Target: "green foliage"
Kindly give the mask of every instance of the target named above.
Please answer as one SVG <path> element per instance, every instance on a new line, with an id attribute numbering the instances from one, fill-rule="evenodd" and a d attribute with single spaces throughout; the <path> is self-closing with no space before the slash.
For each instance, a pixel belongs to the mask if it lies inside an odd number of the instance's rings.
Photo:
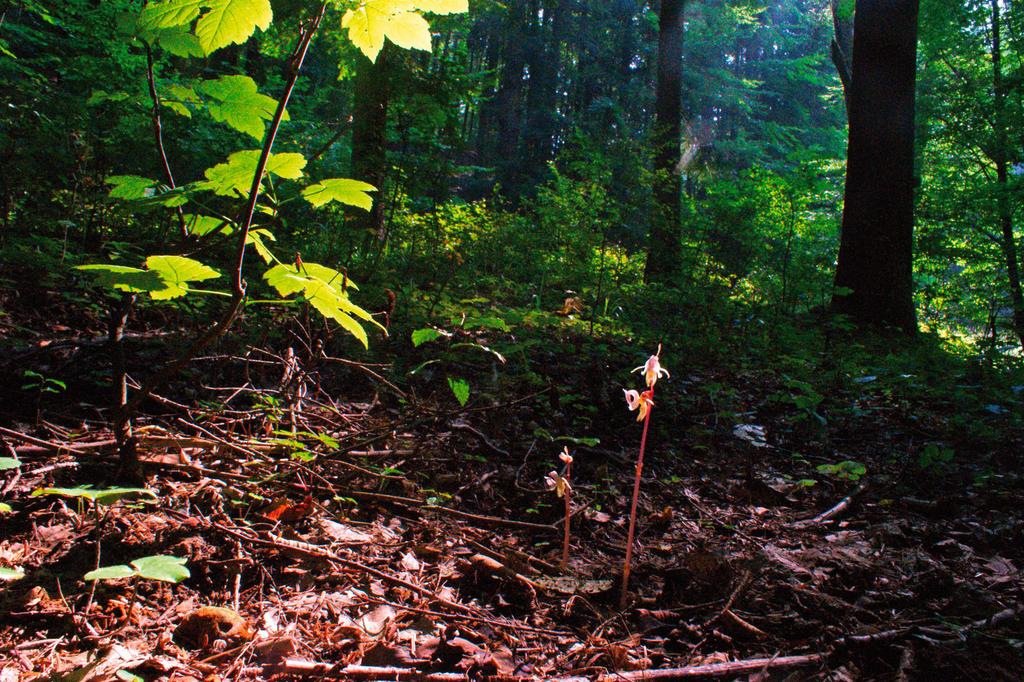
<path id="1" fill-rule="evenodd" d="M 816 467 L 816 470 L 820 473 L 835 477 L 840 480 L 857 481 L 866 474 L 867 469 L 862 463 L 849 460 L 845 460 L 834 464 L 823 464 Z"/>
<path id="2" fill-rule="evenodd" d="M 24 570 L 19 567 L 12 568 L 6 567 L 0 567 L 0 581 L 10 581 L 19 580 L 24 577 Z"/>
<path id="3" fill-rule="evenodd" d="M 367 183 L 355 180 L 339 178 L 320 180 L 304 189 L 302 195 L 314 208 L 318 208 L 332 201 L 358 207 L 367 211 L 371 209 L 373 200 L 368 193 L 376 191 L 375 187 Z"/>
<path id="4" fill-rule="evenodd" d="M 204 55 L 232 44 L 244 42 L 258 28 L 267 30 L 273 18 L 270 0 L 165 0 L 147 5 L 139 18 L 139 29 L 143 32 L 165 29 L 176 29 L 189 26 L 195 22 L 194 34 Z"/>
<path id="5" fill-rule="evenodd" d="M 464 407 L 468 403 L 470 392 L 470 384 L 465 380 L 460 378 L 448 377 L 447 382 L 451 391 L 460 405 Z"/>
<path id="6" fill-rule="evenodd" d="M 166 555 L 157 555 L 144 557 L 131 561 L 129 565 L 116 565 L 98 568 L 85 574 L 82 578 L 87 581 L 106 580 L 112 580 L 137 577 L 143 579 L 175 583 L 179 583 L 190 577 L 190 572 L 186 566 L 187 560 L 183 558 Z"/>
<path id="7" fill-rule="evenodd" d="M 100 505 L 111 505 L 122 499 L 131 499 L 151 502 L 159 499 L 155 493 L 147 488 L 133 488 L 115 487 L 100 489 L 96 489 L 90 486 L 82 486 L 74 488 L 43 488 L 35 490 L 30 494 L 34 497 L 50 495 L 71 498 L 82 498 Z"/>
<path id="8" fill-rule="evenodd" d="M 221 196 L 243 196 L 248 194 L 261 154 L 261 150 L 246 150 L 232 153 L 225 163 L 218 164 L 203 172 L 208 181 L 196 184 L 197 189 L 209 190 Z M 295 180 L 302 177 L 306 161 L 302 154 L 287 152 L 269 155 L 265 173 L 287 179 Z"/>
<path id="9" fill-rule="evenodd" d="M 180 256 L 150 256 L 146 261 L 147 270 L 127 266 L 94 264 L 78 266 L 79 270 L 93 273 L 98 285 L 129 293 L 148 293 L 153 300 L 168 300 L 184 296 L 191 291 L 189 283 L 214 279 L 221 276 L 219 272 L 192 259 Z"/>
<path id="10" fill-rule="evenodd" d="M 261 142 L 265 131 L 265 122 L 271 120 L 277 105 L 277 101 L 258 92 L 256 83 L 250 77 L 241 75 L 230 75 L 206 81 L 196 87 L 196 91 L 211 99 L 205 107 L 214 120 L 225 123 L 232 128 L 251 136 Z M 252 171 L 248 175 L 251 180 Z M 288 119 L 286 113 L 284 120 Z"/>

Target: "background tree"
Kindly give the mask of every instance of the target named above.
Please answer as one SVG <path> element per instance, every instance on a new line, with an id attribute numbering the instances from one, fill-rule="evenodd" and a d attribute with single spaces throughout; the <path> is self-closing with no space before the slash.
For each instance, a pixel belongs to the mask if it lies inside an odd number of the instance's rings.
<path id="1" fill-rule="evenodd" d="M 858 0 L 855 13 L 852 76 L 849 98 L 849 137 L 846 187 L 840 248 L 835 281 L 837 290 L 832 308 L 862 323 L 890 324 L 909 333 L 917 329 L 913 298 L 914 127 L 918 0 Z"/>

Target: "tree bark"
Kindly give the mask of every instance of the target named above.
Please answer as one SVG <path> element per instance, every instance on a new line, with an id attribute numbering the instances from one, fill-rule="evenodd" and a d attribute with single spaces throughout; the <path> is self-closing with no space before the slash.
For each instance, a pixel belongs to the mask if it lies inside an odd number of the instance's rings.
<path id="1" fill-rule="evenodd" d="M 384 238 L 386 208 L 385 201 L 388 170 L 386 153 L 388 110 L 390 95 L 389 73 L 390 47 L 386 45 L 374 63 L 360 56 L 354 86 L 354 99 L 352 123 L 351 165 L 353 178 L 370 183 L 376 187 L 372 207 L 368 214 L 358 212 L 354 223 L 368 245 L 373 238 L 380 242 Z"/>
<path id="2" fill-rule="evenodd" d="M 830 5 L 833 22 L 834 34 L 831 44 L 831 58 L 837 70 L 843 89 L 845 105 L 849 111 L 849 96 L 852 79 L 853 14 L 847 15 L 841 4 L 842 0 L 830 0 Z"/>
<path id="3" fill-rule="evenodd" d="M 840 247 L 835 282 L 837 290 L 832 299 L 833 309 L 862 324 L 891 325 L 909 334 L 916 332 L 916 318 L 912 296 L 913 211 L 914 193 L 914 125 L 918 0 L 857 0 L 855 13 L 852 80 L 849 101 L 849 136 L 846 187 Z"/>
<path id="4" fill-rule="evenodd" d="M 681 136 L 681 106 L 683 19 L 686 0 L 662 0 L 660 12 L 654 132 L 654 198 L 649 237 L 648 253 L 644 276 L 647 282 L 669 282 L 678 271 L 681 252 L 680 237 L 680 211 L 681 177 L 676 168 Z"/>
<path id="5" fill-rule="evenodd" d="M 999 0 L 991 0 L 991 56 L 993 79 L 993 122 L 995 130 L 995 142 L 992 157 L 996 167 L 997 195 L 997 210 L 1000 226 L 1001 246 L 1006 267 L 1013 311 L 1013 326 L 1019 340 L 1024 344 L 1024 291 L 1021 286 L 1019 263 L 1013 223 L 1013 211 L 1010 199 L 1008 163 L 1008 129 L 1006 118 L 1007 87 L 1002 70 L 1002 55 L 1001 12 Z"/>

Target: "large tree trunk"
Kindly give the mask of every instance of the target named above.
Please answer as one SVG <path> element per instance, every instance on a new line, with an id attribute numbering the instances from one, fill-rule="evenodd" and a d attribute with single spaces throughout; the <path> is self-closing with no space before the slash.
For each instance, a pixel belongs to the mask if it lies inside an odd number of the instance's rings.
<path id="1" fill-rule="evenodd" d="M 918 0 L 857 0 L 855 16 L 852 81 L 849 100 L 849 136 L 846 189 L 839 256 L 835 280 L 837 292 L 832 301 L 833 309 L 860 323 L 891 325 L 911 334 L 917 330 L 912 295 L 913 208 L 914 196 L 914 122 Z"/>
<path id="2" fill-rule="evenodd" d="M 681 131 L 681 102 L 683 19 L 685 0 L 662 0 L 660 10 L 655 115 L 653 138 L 654 148 L 654 174 L 653 201 L 645 277 L 646 282 L 670 282 L 680 266 L 680 211 L 681 177 L 676 167 L 679 154 Z"/>
<path id="3" fill-rule="evenodd" d="M 1000 0 L 991 0 L 991 58 L 993 73 L 993 92 L 995 140 L 992 157 L 996 167 L 997 193 L 997 212 L 1000 224 L 1001 245 L 1005 262 L 1013 310 L 1013 326 L 1018 337 L 1024 345 L 1024 293 L 1020 280 L 1018 256 L 1013 224 L 1013 213 L 1010 197 L 1008 165 L 1008 128 L 1006 118 L 1007 89 L 1002 70 L 1001 21 Z"/>
<path id="4" fill-rule="evenodd" d="M 559 85 L 558 75 L 561 56 L 561 38 L 566 22 L 568 9 L 558 0 L 541 3 L 531 2 L 531 27 L 527 38 L 528 52 L 529 87 L 526 100 L 526 124 L 523 134 L 523 155 L 524 173 L 528 185 L 533 185 L 545 175 L 547 163 L 553 158 L 554 144 L 558 126 L 557 97 Z"/>
<path id="5" fill-rule="evenodd" d="M 374 63 L 360 56 L 354 84 L 353 128 L 351 150 L 351 165 L 353 178 L 370 183 L 377 188 L 371 210 L 368 214 L 358 212 L 355 221 L 367 246 L 375 239 L 379 244 L 385 237 L 385 187 L 388 171 L 386 154 L 388 106 L 390 93 L 388 73 L 391 49 L 386 45 Z"/>
<path id="6" fill-rule="evenodd" d="M 508 29 L 498 93 L 496 98 L 498 114 L 497 164 L 499 168 L 499 178 L 505 188 L 516 195 L 521 176 L 518 167 L 520 138 L 522 130 L 522 110 L 526 56 L 523 41 L 516 38 L 526 32 L 524 17 L 525 9 L 521 0 L 515 0 L 508 4 Z"/>
<path id="7" fill-rule="evenodd" d="M 831 44 L 831 58 L 836 68 L 843 88 L 844 99 L 848 111 L 849 107 L 849 96 L 852 79 L 853 17 L 853 13 L 848 11 L 842 0 L 830 0 L 830 5 L 833 23 L 834 34 Z"/>

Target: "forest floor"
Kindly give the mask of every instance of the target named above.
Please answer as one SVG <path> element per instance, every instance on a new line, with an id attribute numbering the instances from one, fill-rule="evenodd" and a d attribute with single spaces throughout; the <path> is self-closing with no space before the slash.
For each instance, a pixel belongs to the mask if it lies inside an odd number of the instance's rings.
<path id="1" fill-rule="evenodd" d="M 653 428 L 643 480 L 629 604 L 620 609 L 619 594 L 638 425 L 625 419 L 604 426 L 601 446 L 574 444 L 572 549 L 568 568 L 560 568 L 562 503 L 542 483 L 563 444 L 543 438 L 544 411 L 558 406 L 541 388 L 470 406 L 415 396 L 377 365 L 349 364 L 349 386 L 332 391 L 326 370 L 293 407 L 238 368 L 215 407 L 187 392 L 156 402 L 134 431 L 151 493 L 117 495 L 95 509 L 81 498 L 81 485 L 112 486 L 118 461 L 108 424 L 90 400 L 65 400 L 35 416 L 35 405 L 8 385 L 0 444 L 20 465 L 0 472 L 0 499 L 13 509 L 1 517 L 0 566 L 20 568 L 24 576 L 0 584 L 0 682 L 17 680 L 462 679 L 640 679 L 1019 680 L 1024 669 L 1024 482 L 1019 465 L 1021 431 L 1007 427 L 986 450 L 926 448 L 956 415 L 937 397 L 928 409 L 883 390 L 858 398 L 859 411 L 836 412 L 823 424 L 799 411 L 771 409 L 779 379 L 771 372 L 728 367 L 688 374 L 680 365 L 664 385 L 663 429 Z M 84 582 L 85 572 L 156 554 L 184 558 L 191 577 L 179 584 L 137 578 Z M 696 384 L 732 387 L 735 409 L 726 416 L 704 399 L 672 402 L 670 392 L 696 394 Z M 65 328 L 18 356 L 27 363 L 44 346 L 85 368 Z M 586 394 L 593 357 L 566 357 L 559 376 Z M 286 368 L 286 358 L 250 349 L 242 365 L 270 376 Z M 766 432 L 735 431 L 737 413 Z M 48 487 L 65 488 L 62 494 L 32 495 Z"/>

